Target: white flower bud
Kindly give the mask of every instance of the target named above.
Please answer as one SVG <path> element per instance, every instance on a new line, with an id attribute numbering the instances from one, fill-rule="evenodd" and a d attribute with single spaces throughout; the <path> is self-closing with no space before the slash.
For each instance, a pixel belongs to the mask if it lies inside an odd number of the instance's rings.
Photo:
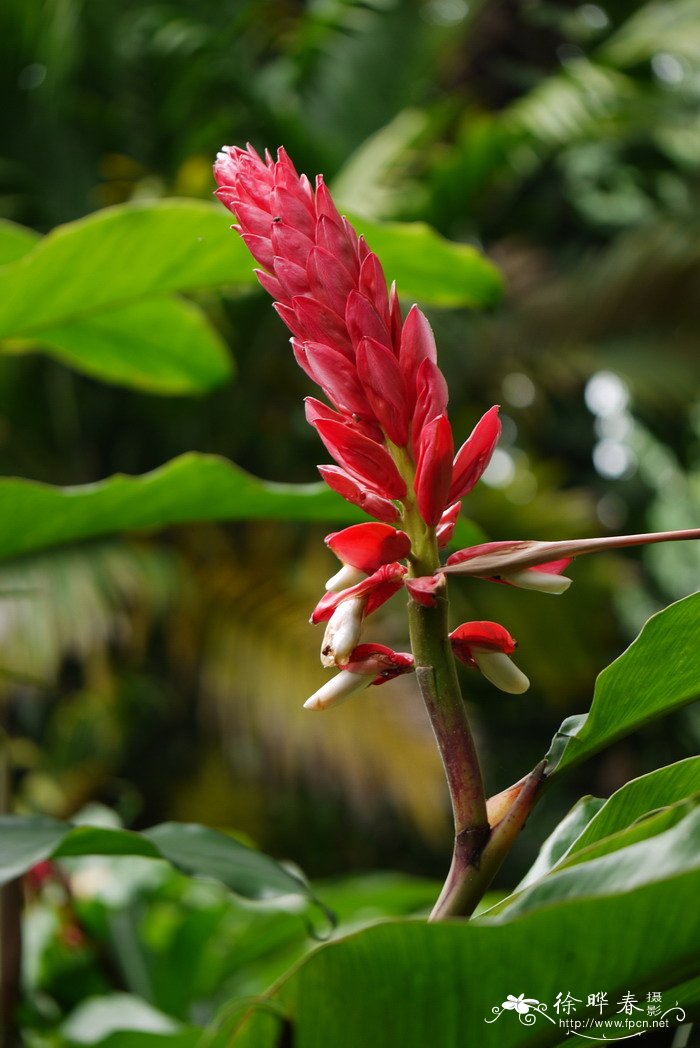
<path id="1" fill-rule="evenodd" d="M 347 700 L 354 694 L 370 686 L 373 678 L 369 675 L 356 674 L 343 670 L 331 679 L 310 697 L 304 704 L 304 708 L 317 711 L 324 710 L 333 705 L 339 704 Z"/>
<path id="2" fill-rule="evenodd" d="M 532 570 L 524 570 L 501 575 L 502 579 L 519 588 L 557 595 L 565 592 L 571 584 L 572 580 L 565 576 Z"/>
<path id="3" fill-rule="evenodd" d="M 474 647 L 472 651 L 473 658 L 482 674 L 493 684 L 502 691 L 513 694 L 521 694 L 529 688 L 529 680 L 510 659 L 507 655 L 501 652 L 488 651 Z"/>
<path id="4" fill-rule="evenodd" d="M 328 621 L 321 648 L 321 663 L 325 666 L 341 665 L 348 661 L 350 654 L 359 643 L 366 600 L 363 596 L 342 601 L 333 613 Z"/>
<path id="5" fill-rule="evenodd" d="M 353 586 L 364 580 L 367 576 L 366 573 L 348 564 L 344 564 L 342 568 L 326 582 L 325 587 L 326 591 L 333 592 L 340 592 L 345 589 Z"/>

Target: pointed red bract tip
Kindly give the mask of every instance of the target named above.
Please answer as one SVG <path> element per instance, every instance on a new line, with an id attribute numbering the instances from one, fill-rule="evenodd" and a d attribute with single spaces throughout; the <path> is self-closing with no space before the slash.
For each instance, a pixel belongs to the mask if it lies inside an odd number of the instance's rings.
<path id="1" fill-rule="evenodd" d="M 436 365 L 437 357 L 437 352 L 433 333 L 427 318 L 417 306 L 413 305 L 408 314 L 402 328 L 399 352 L 399 363 L 404 376 L 409 394 L 409 405 L 412 410 L 416 400 L 416 384 L 418 371 L 423 361 L 427 359 Z"/>
<path id="2" fill-rule="evenodd" d="M 488 465 L 501 433 L 501 425 L 498 415 L 500 406 L 496 405 L 486 412 L 455 456 L 452 483 L 449 494 L 449 502 L 456 501 L 471 491 L 482 475 Z"/>
<path id="3" fill-rule="evenodd" d="M 351 526 L 341 531 L 328 535 L 325 540 L 328 546 L 342 562 L 370 574 L 376 571 L 382 565 L 404 559 L 411 552 L 411 540 L 405 533 L 386 524 L 369 522 Z"/>
<path id="4" fill-rule="evenodd" d="M 441 517 L 437 528 L 436 535 L 438 549 L 442 550 L 448 545 L 452 538 L 461 508 L 461 502 L 457 502 L 452 506 L 445 510 Z"/>

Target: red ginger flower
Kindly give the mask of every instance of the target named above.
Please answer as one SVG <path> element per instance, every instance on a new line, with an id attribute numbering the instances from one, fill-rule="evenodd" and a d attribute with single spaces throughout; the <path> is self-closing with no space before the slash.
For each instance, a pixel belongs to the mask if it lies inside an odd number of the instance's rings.
<path id="1" fill-rule="evenodd" d="M 394 287 L 388 293 L 380 261 L 337 210 L 320 175 L 314 189 L 305 175 L 299 176 L 285 151 L 280 148 L 276 162 L 267 152 L 263 160 L 250 145 L 246 150 L 225 146 L 215 164 L 218 197 L 236 216 L 240 235 L 262 268 L 255 271 L 262 285 L 276 299 L 275 308 L 293 334 L 292 345 L 298 363 L 327 396 L 334 408 L 327 408 L 312 400 L 307 406 L 307 416 L 338 465 L 318 467 L 332 489 L 384 522 L 393 523 L 399 515 L 392 501 L 406 498 L 406 483 L 392 458 L 391 447 L 412 448 L 418 471 L 414 488 L 421 516 L 431 526 L 438 525 L 444 512 L 469 491 L 486 467 L 500 430 L 493 410 L 482 421 L 452 463 L 452 436 L 446 412 L 447 388 L 436 363 L 435 341 L 426 317 L 413 305 L 404 323 Z"/>
<path id="2" fill-rule="evenodd" d="M 323 710 L 332 705 L 336 705 L 348 699 L 358 692 L 372 685 L 378 686 L 402 674 L 414 671 L 414 659 L 409 653 L 398 653 L 387 647 L 376 644 L 364 644 L 356 647 L 350 654 L 349 660 L 342 670 L 311 696 L 304 704 L 304 708 L 314 710 Z"/>
<path id="3" fill-rule="evenodd" d="M 496 623 L 488 621 L 465 622 L 450 634 L 450 640 L 455 656 L 467 665 L 479 669 L 485 677 L 499 689 L 512 694 L 521 694 L 529 688 L 529 680 L 509 659 L 517 644 L 505 628 Z"/>
<path id="4" fill-rule="evenodd" d="M 352 526 L 326 536 L 325 543 L 343 563 L 343 568 L 326 583 L 326 590 L 338 592 L 361 581 L 365 576 L 373 574 L 381 565 L 406 558 L 412 549 L 409 535 L 386 524 L 369 522 Z"/>
<path id="5" fill-rule="evenodd" d="M 314 624 L 328 620 L 342 602 L 360 597 L 366 600 L 365 615 L 371 614 L 403 587 L 407 568 L 399 562 L 393 562 L 382 566 L 371 575 L 359 583 L 340 592 L 327 591 L 318 603 L 311 616 L 310 622 Z"/>

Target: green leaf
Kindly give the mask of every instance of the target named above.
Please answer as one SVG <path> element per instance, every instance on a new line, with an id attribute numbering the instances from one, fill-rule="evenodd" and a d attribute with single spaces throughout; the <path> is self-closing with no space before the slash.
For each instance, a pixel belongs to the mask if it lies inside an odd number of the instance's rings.
<path id="1" fill-rule="evenodd" d="M 627 891 L 644 884 L 672 877 L 683 871 L 692 870 L 700 871 L 700 806 L 686 802 L 660 813 L 646 822 L 623 831 L 625 839 L 618 841 L 610 837 L 598 843 L 600 852 L 572 866 L 565 866 L 552 872 L 498 908 L 500 913 L 494 920 L 518 915 L 571 898 L 610 895 Z M 621 847 L 628 840 L 637 836 L 642 839 Z"/>
<path id="2" fill-rule="evenodd" d="M 555 873 L 629 847 L 637 842 L 647 840 L 672 828 L 697 808 L 700 801 L 700 758 L 692 758 L 656 771 L 628 783 L 605 801 L 585 797 L 572 809 L 542 848 L 534 865 L 513 893 L 495 903 L 487 913 L 491 915 L 510 909 L 532 884 L 545 884 L 545 891 Z"/>
<path id="3" fill-rule="evenodd" d="M 242 241 L 230 231 L 227 213 L 219 205 L 196 201 L 169 200 L 145 204 L 127 204 L 109 208 L 60 227 L 36 243 L 36 234 L 10 223 L 0 223 L 0 262 L 10 263 L 0 270 L 0 335 L 5 353 L 42 349 L 67 364 L 103 380 L 163 394 L 201 392 L 221 383 L 231 371 L 224 345 L 199 309 L 171 297 L 176 292 L 232 285 L 257 287 L 253 261 Z M 499 296 L 501 284 L 497 269 L 472 247 L 450 243 L 424 224 L 364 224 L 389 274 L 397 279 L 403 295 L 441 306 L 489 305 Z"/>
<path id="4" fill-rule="evenodd" d="M 242 844 L 230 837 L 199 825 L 175 823 L 163 823 L 142 833 L 143 837 L 154 845 L 163 857 L 186 873 L 210 877 L 220 881 L 237 894 L 252 899 L 268 898 L 288 894 L 310 896 L 310 890 L 304 881 L 264 854 Z"/>
<path id="5" fill-rule="evenodd" d="M 16 340 L 5 344 L 5 352 L 24 353 L 40 349 L 65 364 L 103 381 L 139 389 L 152 393 L 172 395 L 204 392 L 223 383 L 231 373 L 231 362 L 226 345 L 196 305 L 176 298 L 155 298 L 111 310 L 107 310 L 61 326 L 44 328 L 34 339 Z"/>
<path id="6" fill-rule="evenodd" d="M 53 819 L 40 817 L 29 819 L 18 819 L 8 816 L 0 816 L 0 884 L 6 883 L 25 873 L 31 866 L 49 857 L 62 840 L 65 832 L 65 826 Z"/>
<path id="7" fill-rule="evenodd" d="M 135 855 L 166 860 L 186 873 L 215 878 L 239 895 L 251 899 L 262 899 L 290 895 L 312 898 L 309 888 L 303 880 L 267 856 L 243 845 L 232 838 L 205 827 L 189 824 L 166 823 L 140 833 L 94 826 L 76 826 L 49 818 L 0 816 L 0 839 L 2 846 L 0 857 L 0 884 L 6 883 L 25 872 L 38 861 L 89 855 Z"/>
<path id="8" fill-rule="evenodd" d="M 36 243 L 40 239 L 40 235 L 32 230 L 5 219 L 0 219 L 0 266 L 13 262 L 25 255 Z"/>
<path id="9" fill-rule="evenodd" d="M 700 757 L 692 757 L 644 775 L 627 783 L 606 800 L 585 796 L 573 807 L 542 846 L 535 862 L 516 889 L 517 894 L 574 855 L 607 838 L 617 835 L 650 814 L 676 805 L 700 791 Z M 644 833 L 649 836 L 650 827 L 641 822 Z"/>
<path id="10" fill-rule="evenodd" d="M 254 477 L 223 458 L 190 452 L 145 475 L 134 477 L 119 474 L 100 482 L 83 486 L 63 488 L 15 478 L 0 479 L 0 559 L 70 542 L 118 532 L 148 529 L 195 521 L 269 519 L 350 523 L 368 518 L 322 484 L 296 485 L 266 482 Z M 460 521 L 460 538 L 469 540 L 475 531 L 468 521 Z"/>
<path id="11" fill-rule="evenodd" d="M 573 842 L 567 855 L 578 852 L 603 839 L 618 833 L 650 813 L 676 804 L 700 792 L 700 757 L 692 757 L 659 769 L 630 781 L 613 794 L 597 811 Z"/>
<path id="12" fill-rule="evenodd" d="M 242 241 L 230 231 L 227 212 L 218 205 L 198 201 L 168 200 L 156 203 L 117 205 L 55 229 L 17 262 L 0 270 L 0 338 L 36 337 L 46 330 L 150 297 L 203 288 L 231 285 L 257 286 L 251 258 Z M 449 243 L 424 224 L 386 225 L 363 223 L 390 279 L 396 279 L 402 293 L 436 305 L 460 305 L 491 304 L 499 293 L 500 281 L 497 270 L 471 247 Z"/>
<path id="13" fill-rule="evenodd" d="M 34 249 L 17 262 L 0 270 L 0 337 L 36 337 L 43 331 L 147 298 L 193 289 L 239 283 L 251 286 L 254 280 L 249 254 L 242 243 L 228 229 L 224 210 L 205 202 L 169 200 L 156 203 L 117 205 L 55 229 L 39 242 Z"/>
<path id="14" fill-rule="evenodd" d="M 671 878 L 624 889 L 618 894 L 564 900 L 518 916 L 438 924 L 397 921 L 376 925 L 316 950 L 262 1001 L 259 1009 L 236 1015 L 206 1042 L 209 1047 L 276 1048 L 285 1021 L 289 1039 L 307 1048 L 358 1048 L 423 1048 L 430 1043 L 445 1048 L 547 1048 L 567 1040 L 566 1030 L 559 1026 L 553 1006 L 557 994 L 569 991 L 580 1001 L 576 1017 L 597 1014 L 586 1010 L 586 994 L 607 991 L 614 1015 L 620 996 L 631 989 L 641 992 L 675 987 L 696 974 L 698 932 L 697 905 L 700 877 L 696 871 L 679 871 Z M 508 994 L 524 994 L 546 1004 L 554 1023 L 540 1016 L 531 1024 L 522 1023 L 514 1012 L 500 1010 Z"/>
<path id="15" fill-rule="evenodd" d="M 603 799 L 588 796 L 582 798 L 575 804 L 542 845 L 534 863 L 518 886 L 516 892 L 538 880 L 554 868 L 567 853 L 573 844 L 580 836 L 587 825 L 605 803 Z"/>
<path id="16" fill-rule="evenodd" d="M 402 299 L 417 299 L 426 304 L 445 307 L 468 306 L 476 309 L 491 306 L 498 301 L 502 292 L 502 280 L 498 269 L 473 247 L 448 241 L 424 223 L 378 223 L 359 218 L 352 218 L 355 228 L 366 236 L 368 242 L 380 259 L 388 281 L 396 280 L 398 293 Z"/>
<path id="17" fill-rule="evenodd" d="M 587 716 L 568 718 L 562 725 L 547 755 L 549 778 L 573 766 L 619 738 L 695 700 L 700 694 L 700 647 L 696 640 L 700 626 L 700 593 L 696 593 L 672 605 L 654 616 L 646 623 L 639 636 L 625 652 L 599 675 L 590 712 Z"/>

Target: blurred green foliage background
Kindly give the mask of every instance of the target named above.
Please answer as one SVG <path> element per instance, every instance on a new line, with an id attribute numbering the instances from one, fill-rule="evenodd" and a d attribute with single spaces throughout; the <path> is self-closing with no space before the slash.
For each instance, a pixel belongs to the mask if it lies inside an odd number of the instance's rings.
<path id="1" fill-rule="evenodd" d="M 486 479 L 466 509 L 489 538 L 556 538 L 693 526 L 700 506 L 700 423 L 698 325 L 700 310 L 700 5 L 697 0 L 588 3 L 502 0 L 315 0 L 6 0 L 0 15 L 0 215 L 42 232 L 111 204 L 173 196 L 211 199 L 211 159 L 222 144 L 285 145 L 300 170 L 325 173 L 342 207 L 368 219 L 426 220 L 447 237 L 477 245 L 502 268 L 504 299 L 488 313 L 430 310 L 450 388 L 453 427 L 462 440 L 490 404 L 503 405 L 504 438 Z M 302 713 L 301 702 L 318 683 L 317 633 L 307 617 L 332 566 L 316 526 L 260 524 L 188 526 L 147 537 L 79 545 L 18 560 L 0 568 L 0 705 L 12 744 L 18 809 L 68 817 L 92 801 L 107 803 L 134 827 L 173 817 L 236 829 L 276 856 L 291 856 L 313 877 L 388 867 L 432 877 L 443 874 L 450 839 L 447 800 L 429 728 L 411 684 L 401 680 L 322 718 Z M 98 383 L 40 355 L 0 358 L 0 471 L 60 485 L 92 482 L 117 471 L 141 473 L 188 449 L 220 453 L 267 480 L 314 481 L 320 446 L 302 418 L 301 397 L 311 391 L 288 351 L 287 334 L 262 293 L 199 295 L 236 359 L 236 377 L 205 398 L 159 397 Z M 504 696 L 464 671 L 491 794 L 511 783 L 538 761 L 564 714 L 587 710 L 596 673 L 624 648 L 649 613 L 698 587 L 700 557 L 691 544 L 578 562 L 569 594 L 557 599 L 476 582 L 454 585 L 454 619 L 495 618 L 519 638 L 519 663 L 534 683 L 525 698 Z M 632 775 L 695 751 L 700 733 L 697 713 L 685 712 L 614 748 L 547 799 L 501 878 L 515 882 L 545 832 L 581 792 L 608 793 Z M 372 634 L 404 648 L 404 615 L 397 601 Z M 30 611 L 12 591 L 25 584 L 40 594 Z"/>

